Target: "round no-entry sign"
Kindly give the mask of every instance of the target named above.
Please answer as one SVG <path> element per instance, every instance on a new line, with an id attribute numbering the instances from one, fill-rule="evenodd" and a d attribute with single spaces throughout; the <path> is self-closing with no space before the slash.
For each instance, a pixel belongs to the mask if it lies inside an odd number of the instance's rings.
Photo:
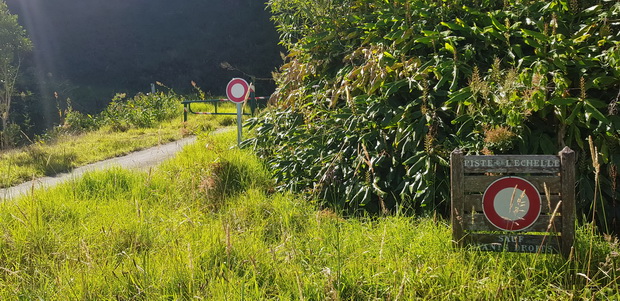
<path id="1" fill-rule="evenodd" d="M 527 228 L 534 224 L 540 215 L 541 209 L 541 199 L 538 190 L 528 181 L 522 178 L 516 177 L 504 177 L 495 181 L 487 187 L 484 193 L 482 202 L 484 214 L 489 222 L 499 229 L 510 231 L 519 231 Z"/>
<path id="2" fill-rule="evenodd" d="M 233 78 L 228 84 L 226 90 L 226 94 L 228 99 L 233 102 L 238 103 L 244 102 L 246 99 L 250 88 L 248 82 L 241 78 Z"/>

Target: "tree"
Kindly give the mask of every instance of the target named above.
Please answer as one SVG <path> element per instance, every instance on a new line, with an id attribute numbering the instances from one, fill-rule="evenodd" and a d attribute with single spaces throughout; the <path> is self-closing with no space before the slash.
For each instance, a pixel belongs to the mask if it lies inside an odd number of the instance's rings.
<path id="1" fill-rule="evenodd" d="M 15 84 L 18 77 L 24 54 L 32 49 L 32 44 L 24 28 L 18 23 L 16 15 L 11 14 L 4 0 L 0 0 L 0 117 L 2 128 L 2 132 L 0 138 L 0 147 L 4 149 L 7 145 L 7 131 L 10 120 L 11 105 L 15 88 Z"/>

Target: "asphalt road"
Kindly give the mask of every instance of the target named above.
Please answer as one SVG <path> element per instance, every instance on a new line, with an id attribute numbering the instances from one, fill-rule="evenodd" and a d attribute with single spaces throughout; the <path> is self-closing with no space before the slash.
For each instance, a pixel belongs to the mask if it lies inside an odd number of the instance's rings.
<path id="1" fill-rule="evenodd" d="M 196 141 L 196 137 L 192 136 L 180 140 L 165 144 L 160 145 L 140 151 L 134 152 L 125 156 L 110 159 L 98 162 L 77 168 L 68 173 L 64 173 L 49 177 L 40 178 L 8 188 L 0 189 L 0 200 L 10 199 L 18 196 L 26 194 L 34 189 L 53 186 L 71 179 L 79 178 L 86 172 L 106 169 L 118 166 L 124 168 L 138 170 L 148 170 L 156 166 L 163 161 L 173 156 L 185 146 Z"/>

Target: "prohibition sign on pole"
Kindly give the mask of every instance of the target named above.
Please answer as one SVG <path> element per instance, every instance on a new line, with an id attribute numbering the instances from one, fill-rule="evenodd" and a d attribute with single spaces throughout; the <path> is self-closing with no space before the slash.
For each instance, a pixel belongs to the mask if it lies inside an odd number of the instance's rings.
<path id="1" fill-rule="evenodd" d="M 528 181 L 519 177 L 504 177 L 495 181 L 488 186 L 484 193 L 482 201 L 483 209 L 484 214 L 489 222 L 499 229 L 510 231 L 519 231 L 525 229 L 534 224 L 540 215 L 542 206 L 540 195 L 537 189 Z"/>
<path id="2" fill-rule="evenodd" d="M 227 85 L 226 92 L 227 98 L 231 101 L 235 103 L 240 103 L 245 101 L 249 91 L 249 85 L 244 79 L 240 78 L 233 78 Z"/>

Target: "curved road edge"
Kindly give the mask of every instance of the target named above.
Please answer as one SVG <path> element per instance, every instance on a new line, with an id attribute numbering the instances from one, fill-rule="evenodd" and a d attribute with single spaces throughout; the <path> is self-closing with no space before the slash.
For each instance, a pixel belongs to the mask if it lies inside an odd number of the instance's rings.
<path id="1" fill-rule="evenodd" d="M 149 148 L 144 150 L 133 152 L 127 155 L 113 158 L 101 161 L 76 168 L 67 173 L 63 173 L 52 176 L 39 178 L 11 187 L 0 189 L 0 200 L 8 200 L 26 194 L 34 189 L 53 186 L 71 179 L 75 179 L 80 177 L 87 172 L 106 169 L 113 167 L 119 167 L 136 170 L 141 170 L 145 171 L 155 166 L 174 155 L 184 147 L 184 146 L 195 142 L 197 138 L 196 136 L 191 136 L 179 140 Z"/>

